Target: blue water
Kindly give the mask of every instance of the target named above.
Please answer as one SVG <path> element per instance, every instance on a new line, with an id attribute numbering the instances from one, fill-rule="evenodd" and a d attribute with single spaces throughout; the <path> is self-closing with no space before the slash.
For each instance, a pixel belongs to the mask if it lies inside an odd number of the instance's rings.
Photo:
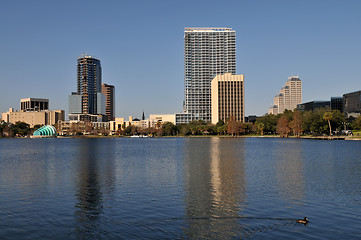
<path id="1" fill-rule="evenodd" d="M 159 138 L 145 139 L 123 138 L 98 138 L 94 139 L 0 139 L 0 239 L 240 239 L 361 239 L 361 141 L 325 141 L 294 139 L 262 138 Z M 309 225 L 298 224 L 296 220 L 305 216 L 310 220 Z"/>

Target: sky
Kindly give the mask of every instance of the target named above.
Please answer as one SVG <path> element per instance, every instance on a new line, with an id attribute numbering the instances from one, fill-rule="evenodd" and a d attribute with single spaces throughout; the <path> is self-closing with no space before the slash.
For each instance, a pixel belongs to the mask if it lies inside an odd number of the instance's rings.
<path id="1" fill-rule="evenodd" d="M 329 100 L 331 96 L 341 96 L 346 93 L 361 90 L 361 1 L 307 0 L 277 0 L 195 1 L 182 0 L 84 1 L 15 0 L 11 1 L 0 0 L 0 112 L 5 112 L 11 107 L 19 109 L 20 99 L 29 97 L 40 98 L 49 98 L 50 109 L 63 109 L 68 113 L 68 95 L 76 89 L 76 58 L 84 53 L 99 58 L 102 66 L 102 82 L 115 85 L 115 105 L 116 117 L 141 117 L 144 110 L 145 115 L 181 112 L 184 98 L 184 45 L 183 40 L 185 27 L 228 27 L 236 30 L 236 73 L 245 75 L 245 115 L 264 115 L 273 103 L 273 98 L 291 75 L 298 75 L 303 82 L 303 102 L 318 100 Z"/>

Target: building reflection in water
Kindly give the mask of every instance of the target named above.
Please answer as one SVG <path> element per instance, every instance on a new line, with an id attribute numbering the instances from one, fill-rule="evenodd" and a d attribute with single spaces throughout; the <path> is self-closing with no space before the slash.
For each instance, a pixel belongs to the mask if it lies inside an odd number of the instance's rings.
<path id="1" fill-rule="evenodd" d="M 243 139 L 237 139 L 204 138 L 200 139 L 191 139 L 185 143 L 185 190 L 186 194 L 185 198 L 186 210 L 187 228 L 184 229 L 184 233 L 188 238 L 197 239 L 210 238 L 208 239 L 231 238 L 239 235 L 240 229 L 240 213 L 246 200 L 245 179 L 245 166 L 244 143 Z"/>
<path id="2" fill-rule="evenodd" d="M 95 238 L 100 237 L 101 231 L 101 217 L 104 215 L 103 210 L 113 191 L 114 179 L 114 156 L 111 155 L 115 152 L 112 148 L 114 145 L 110 143 L 105 144 L 97 139 L 81 139 L 79 147 L 79 156 L 78 161 L 76 194 L 77 202 L 75 208 L 75 216 L 76 224 L 75 229 L 77 238 L 84 239 Z"/>
<path id="3" fill-rule="evenodd" d="M 283 143 L 278 145 L 275 150 L 276 154 L 275 163 L 276 161 L 276 172 L 278 184 L 280 188 L 281 195 L 283 195 L 286 200 L 288 199 L 292 203 L 301 203 L 305 193 L 304 165 L 303 152 L 303 142 L 298 140 L 290 140 L 286 141 L 283 141 Z"/>

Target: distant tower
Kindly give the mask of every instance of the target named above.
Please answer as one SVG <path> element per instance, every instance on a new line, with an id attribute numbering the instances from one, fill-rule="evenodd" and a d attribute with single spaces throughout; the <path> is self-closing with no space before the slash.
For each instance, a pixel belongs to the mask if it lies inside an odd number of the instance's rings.
<path id="1" fill-rule="evenodd" d="M 105 99 L 106 105 L 105 109 L 106 111 L 106 116 L 107 116 L 109 121 L 114 121 L 115 119 L 115 87 L 112 85 L 104 84 L 103 82 L 102 87 L 102 94 L 105 95 Z"/>
<path id="2" fill-rule="evenodd" d="M 184 33 L 184 92 L 185 96 L 183 110 L 193 115 L 193 120 L 203 120 L 209 122 L 211 121 L 211 80 L 217 75 L 227 73 L 236 74 L 236 32 L 230 28 L 185 28 Z"/>
<path id="3" fill-rule="evenodd" d="M 143 110 L 142 120 L 145 120 L 145 115 Z"/>
<path id="4" fill-rule="evenodd" d="M 297 108 L 297 104 L 301 104 L 302 102 L 302 82 L 299 78 L 298 76 L 293 76 L 288 78 L 288 80 L 285 85 L 276 96 L 274 99 L 274 104 L 270 109 L 269 107 L 268 113 L 276 115 L 284 112 L 284 110 L 293 110 Z"/>
<path id="5" fill-rule="evenodd" d="M 81 95 L 81 101 L 82 113 L 89 114 L 97 114 L 99 113 L 97 108 L 98 104 L 98 95 L 101 91 L 102 76 L 100 60 L 90 56 L 84 55 L 77 58 L 77 95 Z"/>

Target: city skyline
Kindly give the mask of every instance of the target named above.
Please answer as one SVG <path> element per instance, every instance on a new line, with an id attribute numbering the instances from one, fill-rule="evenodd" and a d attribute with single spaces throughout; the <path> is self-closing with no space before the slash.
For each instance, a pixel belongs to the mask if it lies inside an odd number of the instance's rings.
<path id="1" fill-rule="evenodd" d="M 0 77 L 3 89 L 0 104 L 0 112 L 5 112 L 10 107 L 17 107 L 18 99 L 27 97 L 40 98 L 47 98 L 54 109 L 67 109 L 67 96 L 73 90 L 76 77 L 75 58 L 84 52 L 101 59 L 103 70 L 103 82 L 116 86 L 116 117 L 132 115 L 139 118 L 144 110 L 147 115 L 151 113 L 168 113 L 181 112 L 184 98 L 183 55 L 183 28 L 188 27 L 228 27 L 237 31 L 236 53 L 237 57 L 237 74 L 244 74 L 247 79 L 245 86 L 246 115 L 263 115 L 272 104 L 272 100 L 287 77 L 298 74 L 303 81 L 303 102 L 315 100 L 327 100 L 331 96 L 338 96 L 361 89 L 359 82 L 360 71 L 361 34 L 356 30 L 361 19 L 358 13 L 361 7 L 361 2 L 349 1 L 345 4 L 338 1 L 328 1 L 326 5 L 320 2 L 306 1 L 299 3 L 284 1 L 262 1 L 255 3 L 248 1 L 227 1 L 221 5 L 211 1 L 206 5 L 197 2 L 192 4 L 192 8 L 187 7 L 187 1 L 180 3 L 162 1 L 156 4 L 144 1 L 121 4 L 116 2 L 100 5 L 95 2 L 87 2 L 86 6 L 81 2 L 49 3 L 43 0 L 34 5 L 23 0 L 22 4 L 5 2 L 0 12 L 1 27 L 3 31 L 0 47 L 2 53 Z M 98 15 L 97 21 L 90 25 L 83 25 L 79 19 L 92 15 Z M 56 56 L 57 61 L 48 61 Z"/>

